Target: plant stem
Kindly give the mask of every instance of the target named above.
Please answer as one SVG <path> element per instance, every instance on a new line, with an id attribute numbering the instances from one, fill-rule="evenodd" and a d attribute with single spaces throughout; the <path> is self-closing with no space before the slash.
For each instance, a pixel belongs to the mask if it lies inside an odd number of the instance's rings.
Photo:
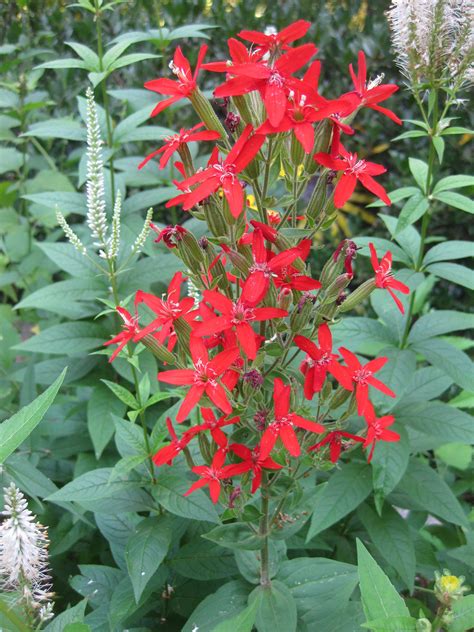
<path id="1" fill-rule="evenodd" d="M 260 535 L 263 539 L 261 550 L 260 569 L 260 584 L 265 587 L 270 586 L 269 565 L 269 507 L 268 484 L 268 479 L 265 470 L 262 471 L 261 496 L 261 510 L 262 516 L 260 521 L 259 532 Z"/>

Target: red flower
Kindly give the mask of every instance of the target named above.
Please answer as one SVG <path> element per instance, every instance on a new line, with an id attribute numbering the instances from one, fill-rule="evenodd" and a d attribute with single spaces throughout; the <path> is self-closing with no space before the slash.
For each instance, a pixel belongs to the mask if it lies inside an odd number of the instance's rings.
<path id="1" fill-rule="evenodd" d="M 179 150 L 183 146 L 190 142 L 217 140 L 220 136 L 219 132 L 210 130 L 205 130 L 198 132 L 194 131 L 206 125 L 203 123 L 199 123 L 188 130 L 181 128 L 179 132 L 167 138 L 164 145 L 150 154 L 139 164 L 138 169 L 143 168 L 151 159 L 162 153 L 159 163 L 160 169 L 164 169 L 174 152 Z"/>
<path id="2" fill-rule="evenodd" d="M 394 278 L 391 270 L 392 264 L 392 253 L 389 251 L 384 255 L 379 264 L 376 251 L 373 243 L 369 243 L 369 245 L 371 256 L 371 261 L 375 274 L 376 287 L 383 289 L 387 289 L 402 314 L 404 314 L 404 307 L 399 298 L 395 295 L 394 290 L 401 292 L 404 294 L 409 294 L 410 290 L 405 284 L 399 281 Z"/>
<path id="3" fill-rule="evenodd" d="M 354 435 L 344 431 L 337 430 L 329 432 L 327 436 L 321 441 L 308 448 L 308 451 L 312 451 L 320 448 L 328 444 L 329 444 L 330 456 L 331 463 L 336 463 L 338 461 L 343 445 L 343 439 L 350 439 L 353 441 L 364 442 L 364 438 L 357 435 Z"/>
<path id="4" fill-rule="evenodd" d="M 252 471 L 253 475 L 251 490 L 252 495 L 261 486 L 262 469 L 270 469 L 275 470 L 280 469 L 284 466 L 277 464 L 270 456 L 262 457 L 259 444 L 252 449 L 249 448 L 241 444 L 231 444 L 230 449 L 238 456 L 243 459 L 243 463 L 239 463 L 238 465 L 246 464 L 247 468 L 247 471 Z"/>
<path id="5" fill-rule="evenodd" d="M 140 331 L 138 324 L 138 319 L 137 315 L 133 316 L 125 309 L 117 305 L 116 310 L 124 322 L 124 330 L 110 340 L 104 343 L 104 347 L 113 344 L 117 344 L 118 346 L 114 351 L 109 359 L 109 363 L 115 359 L 122 349 L 138 335 Z"/>
<path id="6" fill-rule="evenodd" d="M 203 342 L 198 338 L 191 336 L 190 343 L 190 350 L 194 366 L 192 369 L 177 369 L 158 373 L 158 380 L 175 385 L 192 385 L 183 401 L 176 417 L 176 422 L 181 423 L 204 395 L 207 395 L 214 405 L 227 415 L 232 412 L 232 407 L 227 397 L 225 390 L 218 380 L 239 356 L 239 348 L 229 349 L 217 354 L 213 359 L 209 361 L 208 352 Z"/>
<path id="7" fill-rule="evenodd" d="M 217 503 L 218 501 L 221 489 L 221 480 L 246 472 L 248 467 L 246 463 L 230 465 L 224 466 L 226 456 L 226 452 L 221 448 L 215 454 L 210 466 L 205 465 L 192 467 L 192 471 L 201 477 L 198 481 L 194 482 L 184 496 L 187 496 L 196 490 L 205 486 L 209 486 L 210 496 L 213 503 Z"/>
<path id="8" fill-rule="evenodd" d="M 284 317 L 289 314 L 286 310 L 269 307 L 257 308 L 251 307 L 241 299 L 234 302 L 219 292 L 206 290 L 202 293 L 204 300 L 210 303 L 214 309 L 219 310 L 223 315 L 208 319 L 194 327 L 194 335 L 203 336 L 211 335 L 231 329 L 236 332 L 237 339 L 248 358 L 253 360 L 256 356 L 258 348 L 257 341 L 257 335 L 249 323 Z"/>
<path id="9" fill-rule="evenodd" d="M 351 277 L 353 277 L 353 273 L 352 262 L 355 259 L 358 249 L 356 245 L 352 240 L 344 239 L 340 243 L 333 254 L 333 259 L 336 264 L 341 253 L 343 254 L 344 258 L 344 267 L 347 274 Z"/>
<path id="10" fill-rule="evenodd" d="M 145 88 L 160 94 L 171 95 L 169 98 L 159 102 L 152 112 L 151 117 L 155 116 L 172 104 L 188 96 L 196 89 L 197 85 L 196 80 L 204 57 L 207 51 L 207 45 L 202 45 L 199 52 L 194 74 L 192 74 L 189 62 L 182 52 L 179 46 L 175 50 L 173 61 L 169 64 L 172 71 L 177 77 L 177 82 L 167 78 L 161 78 L 149 81 L 145 83 Z"/>
<path id="11" fill-rule="evenodd" d="M 172 424 L 171 419 L 167 416 L 166 421 L 167 427 L 172 440 L 171 443 L 160 449 L 153 457 L 153 461 L 156 466 L 161 466 L 166 463 L 170 465 L 174 459 L 190 442 L 197 432 L 196 427 L 191 428 L 184 433 L 181 438 L 178 438 Z"/>
<path id="12" fill-rule="evenodd" d="M 334 204 L 336 208 L 341 208 L 351 196 L 355 188 L 358 180 L 367 189 L 375 195 L 384 201 L 388 205 L 392 204 L 384 188 L 374 180 L 372 176 L 383 174 L 386 170 L 383 166 L 374 163 L 359 159 L 356 153 L 348 153 L 342 145 L 343 144 L 339 144 L 340 157 L 334 157 L 327 153 L 319 152 L 314 156 L 314 160 L 318 163 L 334 171 L 342 171 L 343 173 L 335 188 L 334 199 Z"/>
<path id="13" fill-rule="evenodd" d="M 366 364 L 362 365 L 354 353 L 343 347 L 338 349 L 345 361 L 351 374 L 351 378 L 356 386 L 356 397 L 359 415 L 363 414 L 369 402 L 368 388 L 371 386 L 379 390 L 383 393 L 391 397 L 396 397 L 395 393 L 379 380 L 372 375 L 380 370 L 386 363 L 388 359 L 384 357 L 375 359 L 370 361 Z"/>
<path id="14" fill-rule="evenodd" d="M 280 438 L 283 444 L 290 454 L 295 457 L 299 456 L 301 451 L 296 434 L 294 430 L 294 426 L 304 429 L 311 432 L 320 433 L 325 431 L 324 426 L 315 422 L 306 419 L 293 412 L 289 413 L 290 405 L 291 386 L 284 384 L 280 378 L 275 378 L 274 383 L 274 418 L 264 431 L 261 441 L 260 448 L 260 454 L 263 459 L 267 458 L 270 454 L 278 438 Z"/>
<path id="15" fill-rule="evenodd" d="M 221 188 L 228 202 L 230 211 L 235 218 L 242 214 L 244 199 L 244 193 L 242 185 L 237 178 L 237 174 L 244 170 L 254 158 L 265 140 L 264 136 L 255 134 L 251 136 L 254 127 L 248 125 L 227 156 L 221 163 L 217 159 L 217 148 L 212 154 L 207 168 L 186 179 L 178 185 L 181 190 L 188 191 L 167 202 L 166 207 L 172 206 L 178 203 L 183 203 L 183 209 L 188 210 Z M 191 191 L 190 187 L 199 184 Z"/>
<path id="16" fill-rule="evenodd" d="M 189 322 L 193 317 L 190 313 L 194 306 L 194 299 L 190 297 L 180 298 L 181 285 L 184 280 L 183 276 L 181 272 L 177 272 L 173 277 L 168 287 L 167 295 L 160 298 L 140 290 L 136 293 L 135 302 L 135 306 L 143 302 L 158 315 L 156 318 L 136 335 L 134 341 L 137 342 L 150 333 L 161 327 L 161 329 L 157 336 L 157 340 L 162 344 L 167 337 L 174 331 L 174 323 L 178 318 L 182 317 Z"/>
<path id="17" fill-rule="evenodd" d="M 401 125 L 402 121 L 392 111 L 377 104 L 387 99 L 399 88 L 394 84 L 387 84 L 379 85 L 377 81 L 371 83 L 367 83 L 366 57 L 363 51 L 359 51 L 358 58 L 358 69 L 357 76 L 351 63 L 349 69 L 354 85 L 356 94 L 360 99 L 361 104 L 368 108 L 378 111 L 384 114 L 396 123 Z"/>
<path id="18" fill-rule="evenodd" d="M 321 283 L 313 278 L 303 274 L 298 269 L 291 265 L 280 268 L 274 278 L 274 283 L 277 288 L 285 288 L 304 292 L 321 288 Z M 305 261 L 309 255 L 311 247 L 311 240 L 305 239 L 300 242 L 298 248 L 300 251 L 300 259 Z"/>
<path id="19" fill-rule="evenodd" d="M 231 70 L 232 64 L 252 63 L 257 61 L 262 55 L 258 50 L 248 50 L 244 44 L 233 38 L 229 38 L 228 43 L 229 51 L 231 59 L 231 64 L 228 60 L 217 62 L 212 62 L 202 65 L 203 69 L 214 72 L 223 72 L 227 73 Z"/>
<path id="20" fill-rule="evenodd" d="M 369 402 L 365 410 L 364 414 L 368 427 L 367 436 L 363 445 L 364 448 L 372 445 L 368 458 L 368 462 L 371 461 L 377 440 L 378 441 L 396 442 L 400 440 L 400 434 L 388 429 L 395 421 L 394 416 L 385 416 L 377 418 L 372 404 Z"/>
<path id="21" fill-rule="evenodd" d="M 288 44 L 303 37 L 311 26 L 310 22 L 303 20 L 298 20 L 287 26 L 283 30 L 278 33 L 263 33 L 255 31 L 243 30 L 238 33 L 238 36 L 245 40 L 249 41 L 258 46 L 257 50 L 261 53 L 272 52 L 279 50 L 286 50 L 289 48 Z"/>
<path id="22" fill-rule="evenodd" d="M 182 235 L 186 234 L 188 231 L 182 226 L 178 225 L 172 226 L 168 226 L 160 230 L 157 226 L 150 222 L 151 229 L 159 236 L 154 240 L 156 244 L 162 240 L 169 249 L 175 248 L 182 239 Z"/>
<path id="23" fill-rule="evenodd" d="M 290 50 L 276 60 L 273 66 L 262 63 L 250 63 L 236 64 L 227 68 L 228 72 L 236 76 L 228 80 L 214 91 L 215 97 L 235 96 L 258 90 L 265 105 L 268 118 L 273 126 L 277 126 L 283 118 L 287 105 L 287 95 L 291 89 L 305 92 L 304 83 L 290 75 L 303 66 L 318 51 L 313 44 L 307 44 Z"/>
<path id="24" fill-rule="evenodd" d="M 196 434 L 204 431 L 209 430 L 214 441 L 220 445 L 226 443 L 226 437 L 221 428 L 225 426 L 234 424 L 240 422 L 240 417 L 235 417 L 228 419 L 224 415 L 217 419 L 211 409 L 202 407 L 201 409 L 201 413 L 205 423 L 193 427 L 192 429 Z"/>
<path id="25" fill-rule="evenodd" d="M 246 302 L 249 306 L 254 306 L 261 302 L 267 293 L 270 283 L 271 277 L 276 274 L 302 256 L 302 251 L 298 246 L 281 252 L 273 256 L 272 252 L 266 250 L 264 242 L 263 235 L 261 230 L 255 230 L 253 233 L 252 246 L 253 264 L 249 270 L 249 275 L 244 284 L 242 291 L 241 300 Z"/>
<path id="26" fill-rule="evenodd" d="M 319 348 L 314 342 L 303 336 L 299 335 L 295 336 L 294 341 L 297 346 L 308 355 L 301 365 L 301 370 L 305 377 L 304 388 L 304 394 L 307 399 L 312 399 L 313 395 L 321 390 L 327 377 L 327 372 L 331 373 L 342 386 L 348 390 L 353 390 L 351 377 L 346 368 L 340 365 L 337 361 L 338 356 L 332 353 L 332 336 L 329 328 L 327 324 L 321 324 L 318 329 L 318 336 Z"/>

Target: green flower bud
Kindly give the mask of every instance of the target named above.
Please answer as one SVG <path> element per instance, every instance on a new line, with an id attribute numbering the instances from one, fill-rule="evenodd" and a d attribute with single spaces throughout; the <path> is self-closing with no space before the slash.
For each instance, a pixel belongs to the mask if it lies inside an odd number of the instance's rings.
<path id="1" fill-rule="evenodd" d="M 226 131 L 215 112 L 209 100 L 204 95 L 199 88 L 195 88 L 189 96 L 189 99 L 199 118 L 206 125 L 207 129 L 219 132 L 223 141 L 227 139 L 227 135 Z"/>
<path id="2" fill-rule="evenodd" d="M 141 341 L 158 359 L 169 364 L 176 364 L 176 357 L 163 345 L 158 342 L 155 337 L 150 334 L 145 336 Z"/>
<path id="3" fill-rule="evenodd" d="M 362 302 L 366 300 L 370 295 L 376 287 L 375 283 L 375 279 L 369 279 L 361 285 L 345 299 L 339 307 L 339 312 L 341 313 L 346 312 L 353 309 Z"/>

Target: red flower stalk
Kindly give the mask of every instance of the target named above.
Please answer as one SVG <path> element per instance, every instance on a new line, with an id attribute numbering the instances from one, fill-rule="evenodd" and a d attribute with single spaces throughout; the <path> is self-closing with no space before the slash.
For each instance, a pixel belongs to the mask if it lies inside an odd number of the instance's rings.
<path id="1" fill-rule="evenodd" d="M 262 62 L 237 64 L 227 67 L 228 72 L 235 76 L 229 79 L 214 91 L 216 97 L 236 96 L 257 90 L 259 91 L 265 106 L 268 118 L 273 126 L 277 126 L 283 118 L 287 105 L 287 96 L 290 90 L 297 90 L 304 93 L 306 88 L 302 82 L 291 75 L 309 61 L 317 51 L 316 47 L 312 44 L 306 44 L 290 50 L 277 59 L 272 67 Z"/>
<path id="2" fill-rule="evenodd" d="M 395 295 L 394 290 L 401 292 L 404 294 L 410 294 L 410 289 L 403 283 L 395 279 L 392 272 L 392 253 L 389 251 L 383 256 L 379 263 L 376 251 L 373 243 L 369 243 L 369 245 L 371 256 L 371 261 L 375 274 L 376 287 L 387 290 L 393 299 L 401 313 L 404 314 L 404 307 L 399 298 Z"/>
<path id="3" fill-rule="evenodd" d="M 104 343 L 104 347 L 113 344 L 117 344 L 118 346 L 114 351 L 109 359 L 109 363 L 113 361 L 124 347 L 136 337 L 140 332 L 138 324 L 138 315 L 133 316 L 125 309 L 117 305 L 116 310 L 124 322 L 124 330 L 110 340 Z"/>
<path id="4" fill-rule="evenodd" d="M 177 369 L 158 373 L 158 380 L 175 385 L 192 385 L 182 402 L 176 418 L 177 423 L 184 421 L 190 412 L 198 403 L 203 396 L 207 395 L 214 405 L 227 415 L 232 412 L 232 407 L 229 401 L 225 390 L 219 382 L 219 378 L 224 374 L 239 356 L 238 348 L 230 349 L 220 352 L 210 361 L 207 350 L 201 339 L 191 336 L 190 343 L 190 349 L 193 365 L 193 369 Z"/>
<path id="5" fill-rule="evenodd" d="M 367 83 L 367 78 L 366 59 L 363 51 L 359 51 L 358 58 L 358 71 L 356 74 L 351 63 L 349 69 L 355 88 L 355 93 L 359 98 L 362 105 L 366 107 L 380 112 L 388 117 L 397 124 L 403 123 L 392 111 L 377 104 L 387 99 L 399 89 L 395 84 L 386 84 L 380 85 L 378 81 Z"/>
<path id="6" fill-rule="evenodd" d="M 225 416 L 221 416 L 218 420 L 211 409 L 202 407 L 201 409 L 201 413 L 204 420 L 204 423 L 194 426 L 192 429 L 196 434 L 204 431 L 209 430 L 214 441 L 220 445 L 226 443 L 226 436 L 220 428 L 240 422 L 240 417 L 234 417 L 227 420 Z"/>
<path id="7" fill-rule="evenodd" d="M 265 296 L 268 290 L 272 276 L 277 275 L 281 272 L 282 268 L 286 268 L 290 265 L 297 259 L 303 257 L 304 253 L 300 247 L 296 247 L 283 251 L 276 255 L 266 249 L 264 242 L 263 235 L 261 230 L 255 230 L 253 233 L 252 246 L 253 264 L 249 270 L 249 275 L 246 280 L 243 287 L 241 299 L 245 301 L 250 306 L 254 306 L 261 302 Z"/>
<path id="8" fill-rule="evenodd" d="M 300 456 L 301 450 L 294 428 L 295 426 L 311 432 L 320 433 L 325 431 L 325 427 L 318 423 L 306 419 L 290 411 L 290 403 L 291 387 L 284 384 L 280 378 L 275 378 L 274 383 L 274 418 L 265 430 L 262 436 L 260 447 L 260 454 L 263 459 L 267 458 L 270 454 L 278 438 L 280 438 L 284 446 L 293 457 Z"/>
<path id="9" fill-rule="evenodd" d="M 350 439 L 357 442 L 364 442 L 364 438 L 344 431 L 336 430 L 335 431 L 329 432 L 327 436 L 321 441 L 308 448 L 308 451 L 313 451 L 321 448 L 329 443 L 330 459 L 332 463 L 336 463 L 339 459 L 343 446 L 343 439 Z"/>
<path id="10" fill-rule="evenodd" d="M 184 280 L 184 278 L 181 272 L 177 272 L 173 277 L 168 287 L 168 293 L 160 298 L 140 290 L 136 293 L 135 302 L 135 306 L 143 302 L 158 315 L 149 325 L 136 334 L 134 341 L 137 342 L 142 339 L 146 335 L 155 331 L 161 326 L 161 329 L 157 336 L 157 340 L 162 344 L 167 337 L 174 331 L 174 321 L 181 317 L 190 322 L 193 318 L 191 311 L 194 307 L 194 300 L 191 296 L 180 299 L 181 286 Z"/>
<path id="11" fill-rule="evenodd" d="M 245 40 L 257 45 L 257 50 L 263 54 L 268 52 L 272 53 L 279 50 L 285 50 L 289 49 L 288 44 L 305 36 L 311 26 L 310 22 L 303 20 L 298 20 L 287 26 L 279 32 L 275 33 L 263 33 L 255 31 L 243 30 L 238 33 L 238 36 Z"/>
<path id="12" fill-rule="evenodd" d="M 253 360 L 256 356 L 258 348 L 258 340 L 257 335 L 252 328 L 250 323 L 284 317 L 289 314 L 286 310 L 270 307 L 255 308 L 251 307 L 242 299 L 234 302 L 216 290 L 204 290 L 203 295 L 204 300 L 211 304 L 214 309 L 220 311 L 222 315 L 208 319 L 195 325 L 194 334 L 198 336 L 207 336 L 231 329 L 235 331 L 238 341 L 248 358 Z"/>
<path id="13" fill-rule="evenodd" d="M 329 372 L 342 386 L 348 390 L 352 390 L 352 379 L 346 368 L 342 366 L 337 362 L 338 356 L 332 353 L 332 336 L 329 328 L 327 324 L 321 324 L 318 329 L 318 336 L 319 348 L 314 342 L 303 336 L 299 335 L 295 336 L 294 341 L 297 346 L 303 351 L 308 353 L 300 368 L 305 377 L 304 386 L 304 392 L 306 399 L 311 400 L 314 394 L 319 392 L 322 388 Z"/>
<path id="14" fill-rule="evenodd" d="M 383 166 L 378 164 L 359 159 L 356 153 L 350 153 L 339 143 L 339 150 L 340 156 L 334 157 L 327 153 L 319 152 L 314 156 L 314 160 L 318 163 L 334 171 L 342 171 L 343 173 L 335 188 L 334 197 L 334 204 L 336 208 L 340 208 L 346 203 L 353 193 L 358 180 L 367 189 L 372 193 L 384 201 L 388 205 L 392 204 L 384 188 L 374 180 L 372 176 L 383 174 L 386 170 Z"/>
<path id="15" fill-rule="evenodd" d="M 182 236 L 188 232 L 183 226 L 178 225 L 172 226 L 168 226 L 160 230 L 157 226 L 150 222 L 151 229 L 159 236 L 154 240 L 156 244 L 162 240 L 169 249 L 175 248 L 182 240 Z"/>
<path id="16" fill-rule="evenodd" d="M 377 418 L 374 409 L 373 405 L 369 402 L 365 409 L 364 414 L 368 427 L 367 436 L 363 445 L 364 449 L 370 445 L 372 446 L 368 457 L 368 462 L 370 462 L 372 458 L 376 443 L 379 441 L 396 442 L 400 440 L 400 434 L 388 429 L 395 421 L 394 417 L 390 415 Z"/>
<path id="17" fill-rule="evenodd" d="M 209 161 L 208 167 L 179 183 L 179 188 L 186 192 L 167 202 L 166 207 L 172 206 L 178 203 L 183 203 L 183 210 L 188 210 L 221 188 L 228 202 L 231 213 L 234 217 L 238 217 L 242 212 L 244 203 L 244 193 L 242 185 L 237 177 L 254 158 L 265 140 L 263 135 L 252 134 L 253 130 L 252 126 L 248 125 L 229 153 L 223 161 L 219 162 L 217 158 L 217 148 L 213 152 Z M 189 188 L 197 184 L 193 191 Z"/>
<path id="18" fill-rule="evenodd" d="M 278 470 L 284 467 L 275 462 L 270 456 L 262 457 L 260 447 L 259 445 L 255 446 L 252 450 L 246 446 L 239 444 L 230 444 L 230 450 L 232 451 L 244 461 L 240 465 L 246 464 L 247 468 L 247 471 L 252 471 L 253 477 L 251 489 L 251 493 L 254 494 L 261 484 L 262 473 L 262 469 Z"/>
<path id="19" fill-rule="evenodd" d="M 169 433 L 171 437 L 171 443 L 170 443 L 159 450 L 153 457 L 153 461 L 157 467 L 166 464 L 171 465 L 175 457 L 179 455 L 182 450 L 187 447 L 192 438 L 196 435 L 197 431 L 196 427 L 190 428 L 189 430 L 185 431 L 181 438 L 178 438 L 172 424 L 171 419 L 167 416 L 166 422 Z"/>
<path id="20" fill-rule="evenodd" d="M 167 78 L 161 78 L 149 81 L 145 83 L 145 88 L 163 95 L 170 95 L 170 98 L 164 100 L 158 103 L 151 113 L 152 118 L 174 103 L 182 99 L 190 96 L 197 86 L 197 76 L 208 47 L 204 44 L 200 48 L 194 74 L 192 73 L 189 62 L 182 52 L 179 46 L 176 49 L 173 60 L 170 64 L 171 71 L 178 77 L 177 82 Z"/>
<path id="21" fill-rule="evenodd" d="M 179 132 L 167 138 L 164 145 L 150 154 L 139 164 L 138 169 L 142 169 L 147 163 L 157 155 L 162 154 L 159 163 L 160 169 L 164 169 L 168 163 L 173 154 L 177 151 L 184 145 L 191 142 L 217 140 L 220 136 L 219 132 L 210 130 L 195 131 L 205 126 L 205 123 L 199 123 L 188 130 L 181 128 Z"/>
<path id="22" fill-rule="evenodd" d="M 342 346 L 339 350 L 347 365 L 353 382 L 356 386 L 356 398 L 359 416 L 363 414 L 369 402 L 369 385 L 374 388 L 391 397 L 396 397 L 395 393 L 379 380 L 372 375 L 380 370 L 386 363 L 388 359 L 384 357 L 375 359 L 370 361 L 366 364 L 362 365 L 354 353 L 343 347 Z"/>
<path id="23" fill-rule="evenodd" d="M 192 484 L 188 491 L 183 496 L 187 496 L 196 490 L 205 486 L 209 486 L 210 496 L 213 503 L 217 503 L 221 490 L 221 480 L 229 478 L 241 474 L 248 471 L 247 463 L 235 464 L 224 466 L 226 455 L 226 451 L 220 448 L 215 454 L 211 465 L 193 466 L 192 471 L 202 477 Z"/>

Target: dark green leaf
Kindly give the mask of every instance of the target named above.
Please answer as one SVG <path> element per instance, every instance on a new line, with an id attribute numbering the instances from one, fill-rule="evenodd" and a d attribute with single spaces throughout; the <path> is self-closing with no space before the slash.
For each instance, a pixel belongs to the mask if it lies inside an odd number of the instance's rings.
<path id="1" fill-rule="evenodd" d="M 23 353 L 26 352 L 50 354 L 55 355 L 66 355 L 70 356 L 81 355 L 88 351 L 103 345 L 106 335 L 102 326 L 95 323 L 81 322 L 70 322 L 52 326 L 36 335 L 17 345 L 13 348 Z"/>
<path id="2" fill-rule="evenodd" d="M 297 628 L 297 613 L 295 600 L 287 586 L 281 582 L 274 580 L 270 586 L 260 586 L 254 589 L 249 598 L 250 605 L 257 601 L 256 621 L 255 619 L 256 627 L 258 632 L 296 632 Z"/>
<path id="3" fill-rule="evenodd" d="M 184 577 L 201 581 L 225 578 L 238 575 L 238 571 L 232 551 L 223 548 L 212 542 L 207 541 L 201 538 L 197 538 L 182 546 L 173 557 L 170 562 L 171 567 L 178 573 Z"/>
<path id="4" fill-rule="evenodd" d="M 252 531 L 248 523 L 241 523 L 237 522 L 221 525 L 216 527 L 209 532 L 203 535 L 203 537 L 216 543 L 223 547 L 234 549 L 255 550 L 261 548 L 262 543 L 261 538 Z"/>
<path id="5" fill-rule="evenodd" d="M 455 383 L 469 391 L 474 391 L 474 375 L 472 362 L 467 355 L 446 341 L 437 338 L 422 341 L 412 345 L 413 350 L 421 354 L 434 366 L 438 368 L 451 377 Z"/>
<path id="6" fill-rule="evenodd" d="M 205 598 L 192 613 L 182 629 L 182 632 L 196 632 L 196 628 L 201 632 L 213 632 L 218 625 L 240 614 L 247 606 L 247 600 L 250 591 L 248 585 L 239 580 L 236 580 L 225 584 L 214 593 Z"/>
<path id="7" fill-rule="evenodd" d="M 113 435 L 115 430 L 112 415 L 120 416 L 125 412 L 125 406 L 106 387 L 99 384 L 94 389 L 87 405 L 87 421 L 89 433 L 93 444 L 97 459 L 99 459 L 105 447 Z"/>

